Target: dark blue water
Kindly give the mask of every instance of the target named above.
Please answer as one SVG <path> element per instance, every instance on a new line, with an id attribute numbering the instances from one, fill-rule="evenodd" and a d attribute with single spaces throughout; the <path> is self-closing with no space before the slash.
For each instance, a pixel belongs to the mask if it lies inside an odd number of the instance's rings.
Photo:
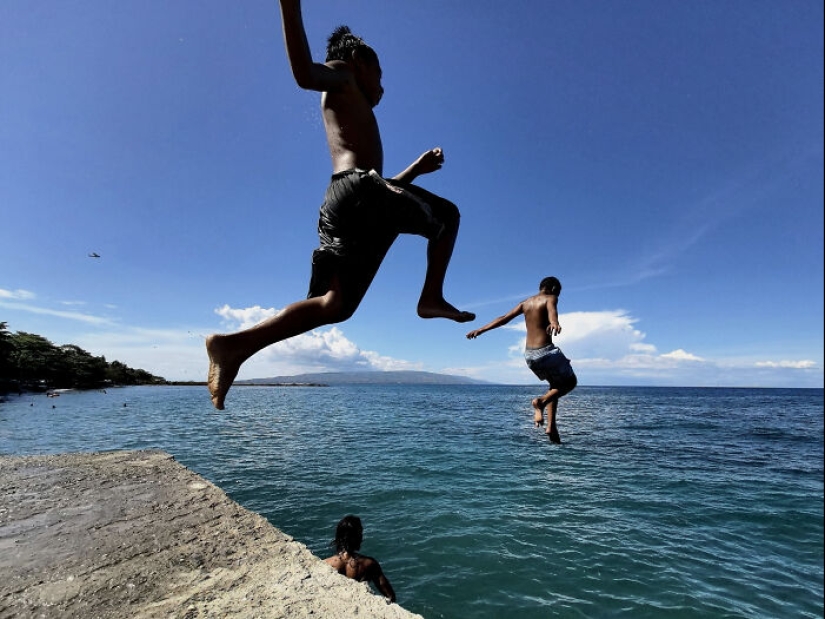
<path id="1" fill-rule="evenodd" d="M 324 556 L 338 518 L 353 512 L 365 523 L 364 551 L 379 558 L 404 607 L 430 618 L 668 617 L 823 617 L 823 390 L 580 388 L 561 401 L 559 419 L 562 446 L 552 445 L 532 426 L 529 402 L 541 387 L 369 385 L 320 388 L 233 388 L 227 412 L 213 411 L 204 388 L 166 387 L 111 389 L 106 393 L 66 393 L 57 398 L 26 396 L 0 404 L 0 454 L 24 454 L 159 447 L 224 489 L 230 496 Z"/>

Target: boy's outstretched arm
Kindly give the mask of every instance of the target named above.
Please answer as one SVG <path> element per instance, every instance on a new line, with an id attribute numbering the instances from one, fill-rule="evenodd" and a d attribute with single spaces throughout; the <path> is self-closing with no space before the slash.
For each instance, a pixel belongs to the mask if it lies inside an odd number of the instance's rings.
<path id="1" fill-rule="evenodd" d="M 520 303 L 507 313 L 495 319 L 486 325 L 480 328 L 467 333 L 466 337 L 469 339 L 474 339 L 485 332 L 502 326 L 510 322 L 514 318 L 522 314 L 523 312 L 523 303 Z"/>
<path id="2" fill-rule="evenodd" d="M 335 91 L 344 85 L 350 78 L 348 72 L 339 71 L 327 65 L 313 62 L 302 19 L 300 0 L 280 0 L 284 39 L 287 52 L 293 75 L 300 88 L 325 92 Z"/>
<path id="3" fill-rule="evenodd" d="M 430 173 L 440 169 L 444 162 L 444 155 L 441 147 L 437 147 L 425 152 L 420 156 L 402 172 L 393 177 L 394 180 L 410 183 L 420 175 Z"/>

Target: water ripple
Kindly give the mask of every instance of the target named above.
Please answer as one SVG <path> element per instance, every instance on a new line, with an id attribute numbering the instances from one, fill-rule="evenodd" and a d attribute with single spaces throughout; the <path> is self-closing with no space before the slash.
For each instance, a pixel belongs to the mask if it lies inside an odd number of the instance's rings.
<path id="1" fill-rule="evenodd" d="M 822 390 L 578 389 L 562 402 L 559 423 L 564 445 L 554 446 L 532 427 L 529 401 L 536 389 L 513 387 L 453 387 L 363 386 L 320 388 L 238 388 L 227 412 L 213 411 L 202 388 L 128 388 L 101 393 L 69 393 L 48 402 L 43 396 L 29 396 L 0 405 L 0 453 L 39 453 L 160 447 L 225 489 L 235 499 L 325 556 L 335 523 L 345 513 L 357 513 L 365 520 L 365 551 L 378 556 L 405 606 L 430 618 L 665 617 L 820 617 L 823 601 L 823 405 Z"/>

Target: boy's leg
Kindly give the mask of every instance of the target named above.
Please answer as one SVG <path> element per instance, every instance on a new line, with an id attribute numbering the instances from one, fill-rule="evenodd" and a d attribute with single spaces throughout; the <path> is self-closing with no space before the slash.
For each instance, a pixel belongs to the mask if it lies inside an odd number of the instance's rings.
<path id="1" fill-rule="evenodd" d="M 206 346 L 209 360 L 208 384 L 213 405 L 219 410 L 223 410 L 225 397 L 241 366 L 246 360 L 265 347 L 324 325 L 342 321 L 351 315 L 355 308 L 345 308 L 342 293 L 336 277 L 334 284 L 325 295 L 306 299 L 291 304 L 274 317 L 267 319 L 248 329 L 229 334 L 214 334 L 207 337 Z"/>
<path id="2" fill-rule="evenodd" d="M 559 396 L 554 396 L 550 405 L 549 420 L 548 427 L 546 432 L 551 442 L 558 444 L 562 443 L 561 442 L 556 423 Z"/>
<path id="3" fill-rule="evenodd" d="M 458 310 L 443 298 L 443 285 L 458 233 L 460 215 L 456 206 L 452 203 L 415 185 L 383 180 L 389 187 L 390 205 L 399 233 L 417 234 L 428 238 L 427 255 L 427 268 L 424 283 L 417 307 L 418 315 L 423 318 L 446 318 L 459 322 L 467 322 L 475 319 L 475 314 Z"/>
<path id="4" fill-rule="evenodd" d="M 544 423 L 544 410 L 546 405 L 543 402 L 543 397 L 537 397 L 532 400 L 531 404 L 534 410 L 534 424 L 536 428 L 541 427 Z"/>
<path id="5" fill-rule="evenodd" d="M 546 407 L 559 397 L 559 390 L 551 387 L 544 395 L 534 399 L 532 403 L 534 411 L 534 417 L 535 427 L 538 427 L 544 424 L 544 412 Z"/>
<path id="6" fill-rule="evenodd" d="M 561 386 L 548 392 L 549 396 L 552 392 L 552 400 L 546 400 L 550 406 L 549 421 L 547 430 L 547 434 L 551 442 L 560 444 L 561 442 L 556 423 L 557 414 L 559 399 L 573 391 L 577 385 L 577 379 L 574 374 L 572 377 L 565 380 Z"/>
<path id="7" fill-rule="evenodd" d="M 460 323 L 472 321 L 476 318 L 474 313 L 459 310 L 445 300 L 443 296 L 443 285 L 457 235 L 457 230 L 449 230 L 437 239 L 428 241 L 427 254 L 427 267 L 425 280 L 417 307 L 417 314 L 423 318 L 447 318 Z"/>

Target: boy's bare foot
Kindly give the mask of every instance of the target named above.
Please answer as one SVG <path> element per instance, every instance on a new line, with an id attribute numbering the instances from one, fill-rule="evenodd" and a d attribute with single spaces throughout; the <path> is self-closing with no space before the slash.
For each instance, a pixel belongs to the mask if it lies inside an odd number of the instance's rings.
<path id="1" fill-rule="evenodd" d="M 236 359 L 232 359 L 223 349 L 222 340 L 224 336 L 218 335 L 211 335 L 206 338 L 206 347 L 209 359 L 208 386 L 214 407 L 219 410 L 224 410 L 224 400 L 228 391 L 237 375 L 241 365 Z"/>
<path id="2" fill-rule="evenodd" d="M 441 298 L 441 301 L 429 302 L 422 300 L 419 301 L 417 310 L 419 317 L 427 319 L 432 318 L 446 318 L 461 323 L 472 321 L 476 318 L 474 313 L 459 310 Z"/>
<path id="3" fill-rule="evenodd" d="M 544 424 L 544 411 L 543 407 L 541 407 L 539 398 L 534 398 L 531 403 L 534 410 L 534 422 L 536 429 Z"/>
<path id="4" fill-rule="evenodd" d="M 554 427 L 548 429 L 546 433 L 548 437 L 551 442 L 557 444 L 561 444 L 560 436 L 556 428 Z"/>

